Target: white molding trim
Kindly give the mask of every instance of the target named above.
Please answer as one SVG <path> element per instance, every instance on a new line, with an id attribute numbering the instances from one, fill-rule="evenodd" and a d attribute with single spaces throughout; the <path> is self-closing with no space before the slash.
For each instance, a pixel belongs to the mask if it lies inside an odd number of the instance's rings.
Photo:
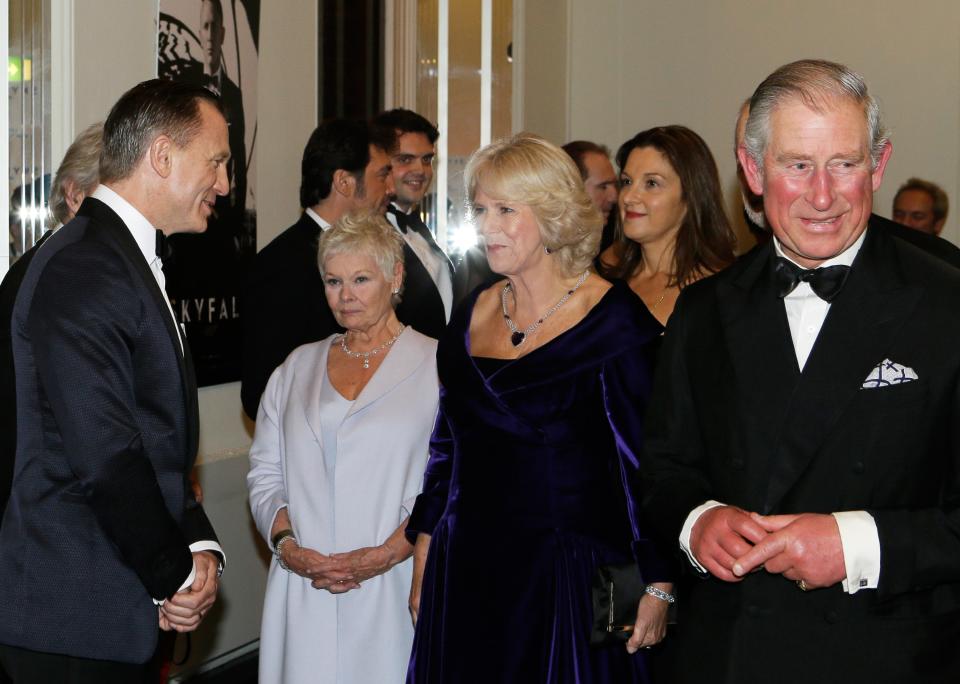
<path id="1" fill-rule="evenodd" d="M 2 70 L 2 91 L 4 95 L 0 100 L 0 129 L 6 137 L 4 143 L 0 145 L 0 167 L 6 170 L 3 190 L 0 194 L 0 215 L 8 216 L 10 191 L 9 179 L 9 89 L 8 70 L 5 66 Z M 9 0 L 0 0 L 0 64 L 7 65 L 9 57 Z M 8 270 L 10 265 L 9 242 L 9 231 L 8 236 L 0 241 L 0 277 L 4 276 Z"/>
<path id="2" fill-rule="evenodd" d="M 573 3 L 569 0 L 565 0 L 566 4 L 565 49 L 565 68 L 564 89 L 565 115 L 563 140 L 572 140 L 572 133 L 573 102 L 570 97 L 573 54 Z"/>
<path id="3" fill-rule="evenodd" d="M 76 123 L 75 116 L 75 51 L 74 44 L 75 26 L 74 22 L 75 8 L 75 0 L 52 0 L 51 9 L 51 170 L 58 168 L 67 148 L 74 139 Z"/>
<path id="4" fill-rule="evenodd" d="M 481 68 L 480 91 L 480 147 L 485 146 L 491 142 L 492 107 L 492 86 L 493 0 L 482 0 L 481 7 Z"/>
<path id="5" fill-rule="evenodd" d="M 417 111 L 417 47 L 418 33 L 416 0 L 386 0 L 384 19 L 384 110 L 399 107 Z"/>
<path id="6" fill-rule="evenodd" d="M 438 60 L 437 83 L 437 103 L 438 127 L 440 134 L 436 147 L 437 163 L 437 202 L 436 206 L 437 228 L 436 242 L 440 245 L 447 245 L 448 159 L 448 110 L 449 88 L 448 78 L 449 72 L 449 0 L 438 0 Z"/>
<path id="7" fill-rule="evenodd" d="M 525 129 L 524 100 L 525 68 L 524 50 L 525 38 L 525 0 L 513 0 L 512 72 L 512 86 L 511 101 L 512 119 L 511 123 L 513 135 Z"/>
<path id="8" fill-rule="evenodd" d="M 394 102 L 395 90 L 394 85 L 396 65 L 395 28 L 395 0 L 384 0 L 383 63 L 383 109 L 386 111 L 394 108 Z"/>

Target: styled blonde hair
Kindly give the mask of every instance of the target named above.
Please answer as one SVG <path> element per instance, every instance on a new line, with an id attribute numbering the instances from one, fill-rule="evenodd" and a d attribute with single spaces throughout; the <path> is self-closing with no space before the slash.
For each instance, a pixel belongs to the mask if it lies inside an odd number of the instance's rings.
<path id="1" fill-rule="evenodd" d="M 396 264 L 403 264 L 403 238 L 399 233 L 382 215 L 372 211 L 365 210 L 344 215 L 320 236 L 318 250 L 318 264 L 321 275 L 325 276 L 325 261 L 334 255 L 346 253 L 362 253 L 372 257 L 388 282 L 393 279 Z"/>
<path id="2" fill-rule="evenodd" d="M 471 205 L 478 188 L 492 197 L 528 205 L 536 217 L 543 245 L 554 255 L 562 275 L 571 277 L 589 269 L 599 250 L 603 219 L 586 192 L 582 178 L 573 160 L 559 147 L 532 133 L 520 133 L 509 139 L 500 140 L 480 149 L 471 156 L 464 171 L 466 193 Z"/>

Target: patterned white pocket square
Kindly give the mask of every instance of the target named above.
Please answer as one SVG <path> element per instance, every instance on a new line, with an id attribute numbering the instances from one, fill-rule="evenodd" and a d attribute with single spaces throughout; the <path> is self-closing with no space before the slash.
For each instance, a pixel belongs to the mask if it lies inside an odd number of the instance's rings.
<path id="1" fill-rule="evenodd" d="M 872 389 L 885 387 L 893 385 L 897 385 L 918 380 L 918 376 L 912 368 L 894 362 L 889 359 L 885 359 L 871 370 L 867 377 L 862 384 L 862 389 Z"/>

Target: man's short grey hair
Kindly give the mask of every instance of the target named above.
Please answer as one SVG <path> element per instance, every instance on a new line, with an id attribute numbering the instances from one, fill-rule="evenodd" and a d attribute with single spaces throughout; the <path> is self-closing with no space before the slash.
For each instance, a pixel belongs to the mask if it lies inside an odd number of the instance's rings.
<path id="1" fill-rule="evenodd" d="M 834 106 L 839 99 L 847 99 L 863 107 L 870 142 L 872 166 L 876 168 L 889 141 L 888 132 L 883 122 L 879 104 L 869 92 L 866 83 L 861 76 L 844 65 L 824 60 L 805 59 L 797 61 L 780 67 L 766 78 L 757 88 L 750 100 L 750 112 L 744 138 L 744 147 L 762 172 L 763 160 L 770 138 L 770 119 L 772 112 L 780 105 L 791 100 L 798 101 L 817 112 L 822 112 Z"/>

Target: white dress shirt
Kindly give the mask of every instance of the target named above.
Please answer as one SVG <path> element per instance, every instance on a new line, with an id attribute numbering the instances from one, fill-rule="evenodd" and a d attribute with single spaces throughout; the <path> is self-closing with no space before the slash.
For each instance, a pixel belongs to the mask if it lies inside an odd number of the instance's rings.
<path id="1" fill-rule="evenodd" d="M 305 213 L 319 225 L 321 229 L 321 231 L 325 231 L 330 228 L 331 224 L 324 219 L 311 208 L 306 208 Z"/>
<path id="2" fill-rule="evenodd" d="M 843 590 L 851 594 L 865 588 L 876 589 L 880 573 L 880 550 L 879 537 L 875 521 L 871 515 L 865 511 L 833 512 L 839 530 L 847 578 L 842 581 Z M 819 298 L 807 282 L 801 281 L 793 291 L 784 297 L 784 304 L 799 369 L 803 370 L 832 304 Z M 697 560 L 690 549 L 690 538 L 693 526 L 702 514 L 711 509 L 725 504 L 711 500 L 695 508 L 688 516 L 680 533 L 679 542 L 691 563 L 702 572 L 707 571 Z M 824 262 L 819 267 L 838 265 L 851 266 L 861 247 L 866 234 L 865 230 L 855 243 L 839 255 Z M 797 263 L 785 254 L 778 240 L 774 238 L 774 245 L 777 255 Z"/>
<path id="3" fill-rule="evenodd" d="M 406 242 L 414 252 L 434 281 L 444 306 L 446 322 L 449 322 L 452 311 L 453 299 L 452 279 L 446 259 L 436 253 L 422 235 L 413 230 L 401 231 L 394 216 L 388 211 L 385 218 L 400 232 Z M 393 203 L 393 207 L 398 211 L 406 214 L 410 214 Z"/>
<path id="4" fill-rule="evenodd" d="M 177 330 L 181 333 L 178 337 L 182 354 L 185 335 L 184 329 L 177 321 L 169 301 L 165 293 L 165 279 L 160 258 L 156 254 L 156 230 L 150 223 L 133 205 L 107 186 L 99 185 L 91 196 L 105 204 L 119 216 L 129 230 L 163 293 L 168 310 Z M 190 545 L 190 552 L 212 551 L 220 555 L 221 564 L 225 562 L 225 555 L 220 545 L 214 540 L 201 540 Z M 180 591 L 187 589 L 195 581 L 196 569 L 194 564 L 187 578 L 180 587 Z M 158 605 L 162 605 L 163 601 L 155 598 L 154 602 Z"/>

